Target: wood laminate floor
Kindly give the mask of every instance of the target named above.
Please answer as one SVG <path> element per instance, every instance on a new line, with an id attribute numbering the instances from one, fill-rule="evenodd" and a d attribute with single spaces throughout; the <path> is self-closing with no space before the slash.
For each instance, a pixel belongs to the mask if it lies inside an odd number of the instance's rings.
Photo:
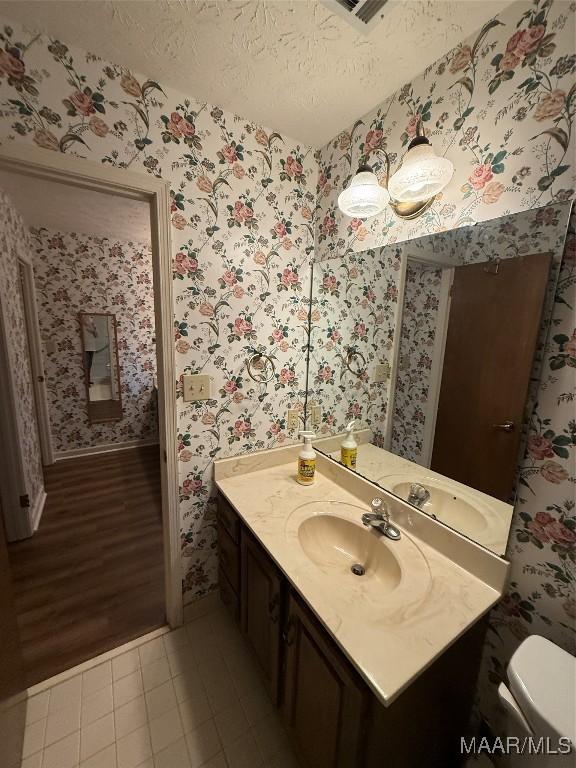
<path id="1" fill-rule="evenodd" d="M 165 616 L 159 450 L 158 445 L 62 461 L 44 469 L 47 500 L 39 528 L 32 538 L 9 545 L 12 580 L 28 686 L 32 685 L 163 625 Z"/>

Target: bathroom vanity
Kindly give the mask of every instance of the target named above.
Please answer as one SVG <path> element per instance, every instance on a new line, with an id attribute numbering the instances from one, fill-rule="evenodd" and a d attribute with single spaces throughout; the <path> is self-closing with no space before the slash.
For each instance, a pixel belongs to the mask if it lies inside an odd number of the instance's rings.
<path id="1" fill-rule="evenodd" d="M 241 628 L 258 662 L 271 697 L 280 710 L 302 764 L 308 768 L 445 768 L 461 765 L 460 740 L 468 727 L 485 628 L 484 616 L 502 594 L 508 563 L 328 459 L 319 455 L 316 483 L 308 488 L 294 482 L 298 446 L 216 461 L 221 598 Z M 362 517 L 374 496 L 383 497 L 402 536 L 396 542 L 362 525 Z"/>

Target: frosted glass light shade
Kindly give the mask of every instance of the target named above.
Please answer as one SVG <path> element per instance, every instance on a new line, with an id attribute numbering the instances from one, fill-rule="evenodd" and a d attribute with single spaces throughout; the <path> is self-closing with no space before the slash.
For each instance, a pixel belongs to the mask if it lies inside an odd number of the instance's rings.
<path id="1" fill-rule="evenodd" d="M 379 184 L 377 177 L 371 170 L 359 170 L 351 181 L 348 187 L 341 192 L 338 198 L 338 208 L 349 217 L 365 219 L 375 216 L 383 211 L 390 198 L 387 190 Z"/>
<path id="2" fill-rule="evenodd" d="M 396 201 L 409 203 L 426 200 L 436 195 L 448 185 L 454 173 L 454 165 L 447 159 L 436 155 L 431 145 L 427 142 L 416 145 L 409 149 L 400 168 L 389 180 L 388 189 L 391 197 Z"/>

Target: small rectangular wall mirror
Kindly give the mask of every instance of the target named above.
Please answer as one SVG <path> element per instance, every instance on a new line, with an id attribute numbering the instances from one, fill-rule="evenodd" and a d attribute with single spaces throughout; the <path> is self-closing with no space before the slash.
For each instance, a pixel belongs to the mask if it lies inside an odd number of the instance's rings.
<path id="1" fill-rule="evenodd" d="M 502 556 L 506 549 L 513 508 L 517 468 L 540 374 L 540 357 L 546 341 L 570 213 L 570 203 L 536 209 L 363 252 L 348 251 L 340 257 L 314 262 L 309 357 L 307 428 L 316 430 L 315 448 L 339 462 L 346 425 L 352 421 L 358 446 L 354 471 Z M 311 424 L 311 406 L 322 413 L 321 425 Z"/>
<path id="2" fill-rule="evenodd" d="M 82 341 L 83 361 L 86 389 L 88 420 L 92 423 L 121 420 L 123 416 L 117 338 L 117 325 L 115 315 L 110 313 L 79 313 L 80 332 Z"/>

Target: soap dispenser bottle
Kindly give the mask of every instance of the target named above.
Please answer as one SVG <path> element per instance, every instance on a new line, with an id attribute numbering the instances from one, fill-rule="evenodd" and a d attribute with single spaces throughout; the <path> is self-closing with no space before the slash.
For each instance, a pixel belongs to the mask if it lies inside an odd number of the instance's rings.
<path id="1" fill-rule="evenodd" d="M 316 454 L 312 446 L 312 441 L 315 437 L 315 433 L 311 431 L 300 431 L 299 436 L 304 438 L 304 443 L 299 455 L 297 479 L 298 483 L 305 485 L 309 485 L 314 484 L 316 467 Z"/>
<path id="2" fill-rule="evenodd" d="M 358 447 L 353 432 L 355 421 L 351 421 L 346 428 L 346 435 L 341 445 L 341 463 L 349 469 L 355 469 L 356 467 Z"/>

